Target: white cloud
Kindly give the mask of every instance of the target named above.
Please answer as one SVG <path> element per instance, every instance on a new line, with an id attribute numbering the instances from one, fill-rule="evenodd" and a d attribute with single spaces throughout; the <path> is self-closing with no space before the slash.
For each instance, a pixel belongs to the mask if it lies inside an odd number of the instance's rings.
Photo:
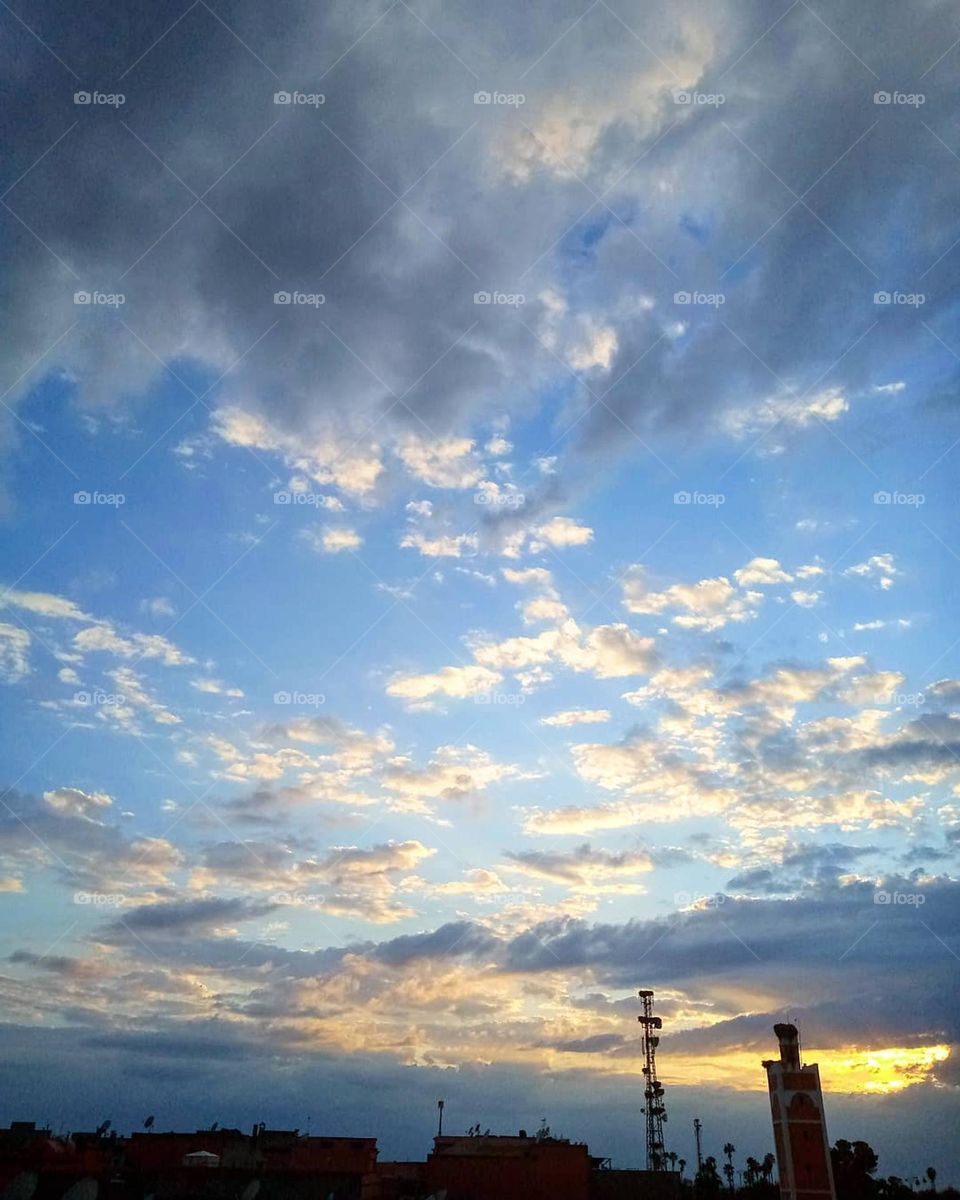
<path id="1" fill-rule="evenodd" d="M 776 427 L 784 429 L 805 429 L 815 422 L 835 422 L 849 410 L 849 404 L 840 387 L 826 389 L 810 397 L 786 394 L 768 398 L 755 405 L 738 407 L 728 410 L 723 419 L 723 425 L 727 432 L 735 437 L 740 438 L 768 431 Z"/>
<path id="2" fill-rule="evenodd" d="M 228 444 L 279 453 L 287 464 L 307 473 L 314 481 L 326 485 L 333 484 L 345 493 L 363 498 L 373 492 L 384 469 L 377 446 L 368 444 L 364 450 L 357 449 L 357 443 L 347 434 L 342 441 L 330 435 L 305 436 L 304 431 L 291 432 L 274 427 L 265 417 L 234 407 L 224 407 L 215 412 L 212 430 Z"/>
<path id="3" fill-rule="evenodd" d="M 888 590 L 892 587 L 894 579 L 901 573 L 896 567 L 892 553 L 884 553 L 872 556 L 864 562 L 852 566 L 845 571 L 845 575 L 863 578 L 872 581 L 877 582 L 882 590 Z"/>
<path id="4" fill-rule="evenodd" d="M 464 746 L 441 746 L 434 753 L 426 767 L 417 769 L 408 758 L 395 758 L 382 774 L 383 785 L 398 798 L 391 806 L 400 811 L 424 811 L 424 801 L 431 799 L 461 800 L 484 791 L 491 785 L 524 774 L 513 765 L 496 762 L 492 756 L 469 744 Z"/>
<path id="5" fill-rule="evenodd" d="M 585 371 L 597 367 L 608 371 L 619 349 L 619 340 L 615 329 L 608 326 L 596 326 L 592 322 L 588 322 L 581 339 L 576 342 L 567 353 L 567 361 L 576 371 Z"/>
<path id="6" fill-rule="evenodd" d="M 530 600 L 521 605 L 521 612 L 525 624 L 533 624 L 545 621 L 555 623 L 565 620 L 569 615 L 569 610 L 560 600 L 547 596 L 541 596 Z"/>
<path id="7" fill-rule="evenodd" d="M 792 581 L 792 576 L 783 570 L 778 560 L 773 558 L 754 557 L 746 566 L 735 571 L 734 576 L 738 584 L 742 587 L 753 585 L 770 585 Z"/>
<path id="8" fill-rule="evenodd" d="M 477 534 L 439 535 L 431 537 L 420 530 L 413 529 L 406 532 L 400 542 L 400 547 L 416 549 L 422 556 L 430 558 L 457 558 L 468 557 L 476 554 L 478 546 Z"/>
<path id="9" fill-rule="evenodd" d="M 94 619 L 79 608 L 73 601 L 50 593 L 17 591 L 13 588 L 0 592 L 0 606 L 14 606 L 41 616 L 54 619 L 66 619 L 87 622 Z"/>
<path id="10" fill-rule="evenodd" d="M 134 634 L 129 638 L 119 634 L 112 626 L 105 622 L 96 624 L 78 632 L 73 639 L 73 646 L 82 653 L 95 652 L 111 653 L 121 658 L 142 658 L 157 659 L 167 666 L 191 665 L 195 660 L 161 635 Z"/>
<path id="11" fill-rule="evenodd" d="M 28 652 L 31 642 L 31 638 L 28 632 L 20 627 L 5 623 L 0 623 L 0 678 L 9 683 L 14 683 L 25 677 L 30 671 Z"/>
<path id="12" fill-rule="evenodd" d="M 482 479 L 482 466 L 474 453 L 474 442 L 466 437 L 429 438 L 410 435 L 398 446 L 397 454 L 410 474 L 431 488 L 462 489 L 473 487 Z"/>
<path id="13" fill-rule="evenodd" d="M 110 796 L 102 792 L 87 793 L 79 789 L 71 787 L 61 787 L 43 793 L 43 799 L 49 807 L 62 814 L 92 820 L 102 810 L 111 807 L 114 802 Z"/>
<path id="14" fill-rule="evenodd" d="M 573 709 L 558 712 L 550 716 L 542 718 L 539 723 L 546 726 L 563 727 L 569 727 L 582 724 L 602 723 L 610 720 L 612 714 L 606 709 Z"/>
<path id="15" fill-rule="evenodd" d="M 488 694 L 503 680 L 502 674 L 482 666 L 468 665 L 459 667 L 446 666 L 436 673 L 397 675 L 387 685 L 386 694 L 407 701 L 416 702 L 425 700 L 433 696 L 446 696 L 452 698 L 464 698 Z"/>
<path id="16" fill-rule="evenodd" d="M 200 677 L 190 681 L 192 687 L 201 692 L 208 694 L 223 695 L 230 698 L 244 698 L 243 690 L 235 687 L 231 687 L 216 679 L 207 677 Z"/>
<path id="17" fill-rule="evenodd" d="M 311 539 L 312 543 L 316 549 L 328 554 L 334 554 L 358 549 L 363 543 L 362 537 L 354 530 L 348 527 L 327 527 L 319 535 L 314 534 Z"/>
<path id="18" fill-rule="evenodd" d="M 729 622 L 741 622 L 755 617 L 763 597 L 759 592 L 738 592 L 728 579 L 723 577 L 702 580 L 694 584 L 675 584 L 661 592 L 653 592 L 648 589 L 642 569 L 634 568 L 624 581 L 623 602 L 628 611 L 639 614 L 656 614 L 671 608 L 682 609 L 671 620 L 680 627 L 711 631 L 722 627 Z"/>
<path id="19" fill-rule="evenodd" d="M 501 572 L 505 581 L 519 585 L 533 585 L 539 587 L 551 595 L 555 595 L 553 577 L 549 569 L 538 567 L 533 567 L 524 569 L 504 568 Z"/>
<path id="20" fill-rule="evenodd" d="M 140 611 L 156 619 L 176 617 L 176 610 L 172 602 L 167 597 L 159 596 L 145 599 L 140 602 Z"/>
<path id="21" fill-rule="evenodd" d="M 567 619 L 557 628 L 546 630 L 535 636 L 516 636 L 500 642 L 480 642 L 473 645 L 474 658 L 482 665 L 499 670 L 517 671 L 554 662 L 579 672 L 589 672 L 600 678 L 610 678 L 647 673 L 654 661 L 654 638 L 640 636 L 623 624 L 613 624 L 594 627 L 585 633 L 573 620 Z"/>
<path id="22" fill-rule="evenodd" d="M 531 547 L 534 552 L 539 552 L 545 544 L 555 548 L 584 545 L 590 542 L 594 535 L 593 529 L 567 517 L 556 517 L 536 527 Z"/>

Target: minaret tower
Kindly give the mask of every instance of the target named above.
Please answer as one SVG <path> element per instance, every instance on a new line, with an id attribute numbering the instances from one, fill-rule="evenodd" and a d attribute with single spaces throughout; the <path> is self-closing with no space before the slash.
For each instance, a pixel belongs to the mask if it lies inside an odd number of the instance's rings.
<path id="1" fill-rule="evenodd" d="M 801 1065 L 799 1034 L 794 1024 L 776 1024 L 773 1029 L 779 1040 L 780 1059 L 762 1062 L 767 1071 L 777 1160 L 779 1169 L 781 1200 L 836 1200 L 818 1065 Z"/>

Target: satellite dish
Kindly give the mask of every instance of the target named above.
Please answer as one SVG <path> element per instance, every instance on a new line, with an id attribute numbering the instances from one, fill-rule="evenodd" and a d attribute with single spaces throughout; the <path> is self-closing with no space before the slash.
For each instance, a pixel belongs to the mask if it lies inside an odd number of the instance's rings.
<path id="1" fill-rule="evenodd" d="M 147 1130 L 152 1129 L 155 1121 L 155 1115 L 150 1115 L 144 1120 L 143 1124 L 143 1128 Z"/>

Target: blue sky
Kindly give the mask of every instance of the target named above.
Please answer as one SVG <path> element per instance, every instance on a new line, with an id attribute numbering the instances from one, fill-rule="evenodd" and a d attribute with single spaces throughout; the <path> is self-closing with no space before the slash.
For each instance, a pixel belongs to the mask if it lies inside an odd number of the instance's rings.
<path id="1" fill-rule="evenodd" d="M 311 1066 L 337 1081 L 336 1128 L 371 1120 L 395 1153 L 418 1154 L 416 1107 L 449 1090 L 464 1120 L 527 1126 L 551 1105 L 570 1136 L 608 1137 L 621 1162 L 638 1163 L 635 988 L 655 986 L 664 1012 L 663 1074 L 678 1110 L 676 1146 L 689 1157 L 691 1116 L 708 1111 L 759 1158 L 770 1142 L 761 1069 L 775 1019 L 797 1016 L 837 1108 L 831 1134 L 883 1141 L 883 1170 L 923 1171 L 928 1150 L 946 1183 L 960 1168 L 936 1137 L 956 1115 L 958 725 L 956 484 L 957 272 L 954 17 L 942 4 L 881 8 L 869 22 L 855 6 L 611 5 L 500 13 L 488 25 L 463 5 L 289 6 L 282 22 L 250 4 L 136 7 L 120 36 L 96 3 L 78 24 L 53 0 L 7 22 L 13 153 L 4 166 L 3 559 L 0 623 L 2 977 L 11 1050 L 3 1070 L 34 1117 L 92 1122 L 79 1087 L 54 1100 L 24 1064 L 47 1055 L 83 1077 L 99 1052 L 103 1104 L 123 1080 L 138 1080 L 116 1123 L 136 1123 L 142 1084 L 171 1124 L 211 1119 L 302 1123 Z M 410 1113 L 361 1111 L 368 1082 L 415 1096 Z M 609 1098 L 603 1133 L 589 1112 L 599 1086 Z M 248 1087 L 276 1098 L 253 1112 Z"/>

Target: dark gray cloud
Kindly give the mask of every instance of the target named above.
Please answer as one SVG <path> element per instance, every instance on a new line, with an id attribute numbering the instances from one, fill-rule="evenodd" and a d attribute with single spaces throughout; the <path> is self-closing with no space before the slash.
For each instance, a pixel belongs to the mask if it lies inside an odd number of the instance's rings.
<path id="1" fill-rule="evenodd" d="M 127 6 L 122 24 L 103 0 L 88 5 L 80 25 L 61 0 L 32 7 L 29 22 L 50 51 L 9 16 L 3 55 L 9 90 L 4 133 L 17 135 L 5 166 L 7 262 L 1 299 L 7 330 L 5 375 L 17 380 L 79 316 L 79 325 L 43 360 L 91 405 L 128 405 L 163 375 L 158 362 L 201 362 L 213 379 L 246 354 L 207 401 L 263 412 L 283 434 L 360 433 L 389 412 L 372 437 L 463 428 L 485 412 L 530 407 L 535 388 L 571 379 L 555 356 L 576 358 L 577 338 L 601 327 L 616 331 L 617 346 L 597 393 L 614 386 L 580 423 L 576 436 L 585 446 L 638 448 L 623 428 L 665 423 L 693 436 L 707 411 L 829 383 L 853 392 L 884 382 L 928 335 L 913 313 L 873 305 L 876 290 L 924 290 L 926 322 L 949 336 L 950 297 L 960 264 L 947 144 L 957 97 L 947 62 L 929 69 L 954 38 L 951 6 L 931 0 L 911 9 L 883 0 L 865 24 L 860 5 L 838 2 L 822 18 L 801 4 L 779 22 L 763 4 L 653 6 L 641 0 L 582 14 L 561 0 L 536 15 L 499 3 L 480 22 L 469 5 L 316 5 L 290 0 L 277 12 L 244 0 L 182 12 L 171 4 Z M 124 291 L 122 318 L 73 306 L 73 292 L 81 288 Z M 874 105 L 873 92 L 923 78 L 924 109 Z M 474 305 L 473 292 L 500 288 L 528 294 L 521 313 Z M 276 309 L 271 296 L 278 289 L 325 293 L 323 309 Z M 677 308 L 675 291 L 725 291 L 723 312 Z M 526 93 L 522 109 L 473 104 L 473 92 L 493 86 Z M 123 91 L 123 108 L 73 105 L 74 90 Z M 674 104 L 676 87 L 724 94 L 723 107 Z M 325 94 L 322 107 L 273 105 L 280 88 Z M 545 287 L 566 298 L 565 315 L 538 299 Z M 583 411 L 595 398 L 574 384 L 570 412 Z M 681 316 L 690 328 L 679 339 L 665 332 Z"/>
<path id="2" fill-rule="evenodd" d="M 127 911 L 113 923 L 112 930 L 116 935 L 125 931 L 136 935 L 161 934 L 177 935 L 207 931 L 214 927 L 260 918 L 272 911 L 278 906 L 269 902 L 253 902 L 238 898 L 206 898 L 140 906 Z"/>

